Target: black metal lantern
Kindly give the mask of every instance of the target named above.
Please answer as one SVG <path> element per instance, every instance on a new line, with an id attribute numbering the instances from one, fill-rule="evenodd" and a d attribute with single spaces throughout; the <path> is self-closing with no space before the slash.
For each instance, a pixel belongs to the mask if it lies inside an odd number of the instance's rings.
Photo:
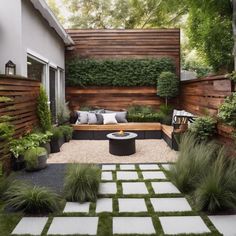
<path id="1" fill-rule="evenodd" d="M 5 74 L 8 75 L 16 75 L 16 66 L 10 59 L 5 65 Z"/>

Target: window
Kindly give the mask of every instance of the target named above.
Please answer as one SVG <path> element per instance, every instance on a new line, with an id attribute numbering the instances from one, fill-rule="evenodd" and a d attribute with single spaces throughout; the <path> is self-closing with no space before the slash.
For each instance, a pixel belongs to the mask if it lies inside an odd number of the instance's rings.
<path id="1" fill-rule="evenodd" d="M 44 80 L 45 74 L 45 64 L 39 61 L 40 60 L 33 59 L 33 58 L 28 56 L 27 59 L 27 77 L 31 79 L 37 80 L 41 82 L 45 81 Z"/>

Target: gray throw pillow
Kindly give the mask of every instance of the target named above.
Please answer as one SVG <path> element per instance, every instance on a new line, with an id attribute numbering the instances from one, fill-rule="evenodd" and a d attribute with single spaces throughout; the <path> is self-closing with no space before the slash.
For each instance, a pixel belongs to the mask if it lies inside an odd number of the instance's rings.
<path id="1" fill-rule="evenodd" d="M 121 112 L 116 112 L 116 119 L 118 123 L 127 123 L 128 122 L 126 118 L 127 116 L 127 111 L 123 111 Z"/>
<path id="2" fill-rule="evenodd" d="M 103 124 L 103 118 L 102 114 L 96 114 L 97 122 L 97 124 Z"/>
<path id="3" fill-rule="evenodd" d="M 87 124 L 88 122 L 88 112 L 86 111 L 77 111 L 78 117 L 77 122 L 76 120 L 76 124 Z"/>
<path id="4" fill-rule="evenodd" d="M 88 115 L 88 124 L 97 124 L 97 120 L 96 115 L 95 113 L 89 112 Z"/>

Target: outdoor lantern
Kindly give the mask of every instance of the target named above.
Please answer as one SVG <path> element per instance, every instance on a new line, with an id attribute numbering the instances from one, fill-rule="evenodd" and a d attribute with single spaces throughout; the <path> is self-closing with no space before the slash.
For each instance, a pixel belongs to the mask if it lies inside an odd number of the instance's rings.
<path id="1" fill-rule="evenodd" d="M 16 66 L 10 59 L 5 65 L 5 74 L 8 75 L 15 75 L 16 73 Z"/>

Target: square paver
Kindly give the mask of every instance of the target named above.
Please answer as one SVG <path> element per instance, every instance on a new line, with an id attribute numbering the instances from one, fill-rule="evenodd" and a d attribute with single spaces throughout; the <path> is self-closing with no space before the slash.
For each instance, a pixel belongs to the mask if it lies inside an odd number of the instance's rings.
<path id="1" fill-rule="evenodd" d="M 146 180 L 149 179 L 166 179 L 166 178 L 165 174 L 161 171 L 142 171 L 143 178 Z"/>
<path id="2" fill-rule="evenodd" d="M 146 234 L 154 234 L 156 233 L 153 225 L 151 217 L 113 217 L 113 234 L 141 234 L 145 235 Z"/>
<path id="3" fill-rule="evenodd" d="M 46 217 L 23 217 L 17 225 L 13 231 L 12 234 L 21 235 L 25 234 L 34 235 L 41 235 L 42 232 L 47 222 L 48 218 Z"/>
<path id="4" fill-rule="evenodd" d="M 107 171 L 116 170 L 116 165 L 102 165 L 102 169 L 103 171 Z"/>
<path id="5" fill-rule="evenodd" d="M 185 198 L 151 198 L 150 200 L 154 209 L 155 212 L 163 212 L 188 211 L 192 211 L 191 207 L 188 202 Z"/>
<path id="6" fill-rule="evenodd" d="M 55 217 L 52 222 L 49 229 L 47 234 L 50 235 L 69 235 L 78 234 L 95 235 L 97 234 L 98 222 L 98 217 Z"/>
<path id="7" fill-rule="evenodd" d="M 129 182 L 125 183 L 122 183 L 123 194 L 148 194 L 148 191 L 146 187 L 145 183 L 141 182 Z"/>
<path id="8" fill-rule="evenodd" d="M 211 232 L 205 224 L 203 220 L 202 220 L 200 216 L 172 216 L 168 217 L 159 217 L 163 230 L 165 234 L 175 234 L 173 235 L 180 234 L 194 234 L 209 233 Z"/>
<path id="9" fill-rule="evenodd" d="M 162 167 L 166 170 L 170 170 L 170 167 L 174 164 L 162 164 Z"/>
<path id="10" fill-rule="evenodd" d="M 88 202 L 83 203 L 71 202 L 67 202 L 66 204 L 63 212 L 66 213 L 76 212 L 81 213 L 89 213 L 89 211 L 90 203 Z"/>
<path id="11" fill-rule="evenodd" d="M 111 171 L 105 171 L 103 172 L 102 172 L 101 176 L 101 180 L 105 180 L 109 181 L 113 180 L 112 173 Z"/>
<path id="12" fill-rule="evenodd" d="M 96 203 L 96 213 L 105 212 L 112 212 L 113 210 L 112 198 L 101 198 L 103 199 L 98 199 Z"/>
<path id="13" fill-rule="evenodd" d="M 99 188 L 99 194 L 116 194 L 117 192 L 117 188 L 116 183 L 112 182 L 113 183 L 100 183 Z"/>
<path id="14" fill-rule="evenodd" d="M 236 236 L 236 225 L 235 227 L 236 219 L 236 215 L 211 215 L 213 216 L 208 216 L 212 223 L 213 223 L 217 230 L 225 236 Z"/>
<path id="15" fill-rule="evenodd" d="M 139 167 L 141 170 L 159 170 L 159 166 L 156 164 L 140 164 Z"/>
<path id="16" fill-rule="evenodd" d="M 145 202 L 145 200 L 140 198 L 119 198 L 118 200 L 119 208 L 119 212 L 147 212 L 147 208 Z"/>
<path id="17" fill-rule="evenodd" d="M 173 194 L 180 193 L 180 191 L 176 188 L 175 184 L 174 186 L 171 182 L 152 182 L 152 187 L 155 193 L 158 194 Z"/>
<path id="18" fill-rule="evenodd" d="M 120 170 L 135 170 L 135 165 L 131 164 L 130 165 L 128 164 L 124 164 L 120 165 Z"/>
<path id="19" fill-rule="evenodd" d="M 136 171 L 117 171 L 117 180 L 136 180 L 138 179 L 138 175 Z"/>

